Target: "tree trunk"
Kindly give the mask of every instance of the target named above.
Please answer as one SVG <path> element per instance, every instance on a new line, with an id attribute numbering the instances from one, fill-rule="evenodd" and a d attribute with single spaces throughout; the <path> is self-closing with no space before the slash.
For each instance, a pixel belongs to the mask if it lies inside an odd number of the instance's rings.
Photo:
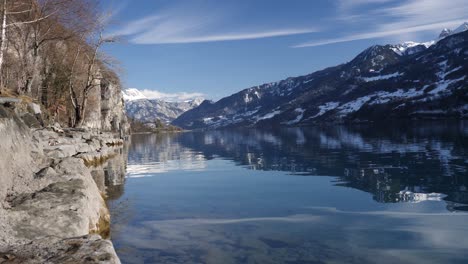
<path id="1" fill-rule="evenodd" d="M 88 96 L 86 93 L 83 97 L 81 104 L 76 108 L 79 108 L 79 112 L 77 116 L 76 114 L 76 122 L 75 126 L 78 127 L 82 127 L 83 124 L 85 119 L 86 110 L 88 98 Z"/>
<path id="2" fill-rule="evenodd" d="M 6 47 L 6 37 L 7 23 L 6 18 L 7 20 L 6 0 L 4 0 L 3 3 L 2 26 L 1 24 L 1 35 L 0 54 L 0 89 L 3 89 L 3 77 L 2 72 L 4 60 L 4 55 Z"/>

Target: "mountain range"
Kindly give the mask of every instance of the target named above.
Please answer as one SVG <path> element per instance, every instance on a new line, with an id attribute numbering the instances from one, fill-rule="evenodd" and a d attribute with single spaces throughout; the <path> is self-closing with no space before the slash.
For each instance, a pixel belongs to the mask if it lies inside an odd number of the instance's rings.
<path id="1" fill-rule="evenodd" d="M 283 126 L 297 126 L 328 122 L 336 123 L 380 121 L 390 119 L 420 119 L 455 118 L 459 119 L 468 117 L 468 80 L 466 76 L 468 72 L 468 22 L 454 30 L 444 29 L 436 40 L 423 43 L 407 42 L 395 45 L 375 45 L 365 50 L 349 62 L 306 75 L 248 88 L 216 102 L 206 100 L 198 106 L 182 114 L 174 120 L 171 124 L 187 129 L 211 129 L 224 127 Z"/>
<path id="2" fill-rule="evenodd" d="M 122 91 L 125 102 L 125 106 L 127 114 L 131 119 L 139 121 L 143 123 L 153 123 L 159 120 L 167 124 L 171 122 L 183 113 L 200 105 L 203 99 L 199 98 L 192 100 L 177 102 L 172 102 L 159 99 L 149 99 L 137 89 L 132 88 Z"/>

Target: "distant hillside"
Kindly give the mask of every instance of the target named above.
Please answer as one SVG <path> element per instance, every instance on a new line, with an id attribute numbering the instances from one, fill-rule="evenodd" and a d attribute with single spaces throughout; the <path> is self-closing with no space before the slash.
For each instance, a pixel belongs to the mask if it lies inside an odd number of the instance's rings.
<path id="1" fill-rule="evenodd" d="M 446 29 L 442 32 L 438 39 L 424 43 L 408 42 L 396 45 L 373 46 L 365 50 L 350 62 L 310 74 L 250 88 L 224 98 L 215 103 L 206 101 L 199 106 L 183 114 L 173 121 L 174 125 L 188 129 L 210 129 L 224 127 L 255 126 L 291 126 L 306 125 L 322 122 L 358 122 L 390 119 L 427 118 L 455 118 L 459 119 L 468 117 L 468 80 L 466 76 L 468 72 L 468 23 L 464 23 L 454 31 Z"/>
<path id="2" fill-rule="evenodd" d="M 172 102 L 156 99 L 149 99 L 136 89 L 126 89 L 123 93 L 123 97 L 126 102 L 126 110 L 127 114 L 130 118 L 143 123 L 154 123 L 159 120 L 164 123 L 168 124 L 185 112 L 194 108 L 200 105 L 203 99 L 198 99 L 180 102 Z"/>

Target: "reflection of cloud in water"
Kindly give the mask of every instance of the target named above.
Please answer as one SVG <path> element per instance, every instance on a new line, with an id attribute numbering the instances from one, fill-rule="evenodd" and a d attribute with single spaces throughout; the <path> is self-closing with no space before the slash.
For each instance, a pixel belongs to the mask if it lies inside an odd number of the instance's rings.
<path id="1" fill-rule="evenodd" d="M 290 215 L 292 216 L 278 217 L 263 217 L 245 218 L 223 219 L 201 219 L 197 218 L 191 219 L 181 219 L 169 220 L 149 221 L 143 224 L 153 226 L 159 228 L 163 225 L 177 225 L 178 227 L 183 226 L 206 225 L 221 225 L 236 224 L 252 222 L 285 222 L 290 223 L 311 222 L 319 220 L 319 216 L 313 215 Z"/>
<path id="2" fill-rule="evenodd" d="M 286 263 L 293 260 L 297 263 L 333 262 L 344 263 L 415 263 L 444 263 L 463 260 L 463 249 L 468 247 L 466 219 L 467 213 L 429 213 L 386 211 L 355 212 L 338 210 L 334 208 L 312 208 L 315 214 L 305 214 L 280 217 L 239 218 L 219 219 L 214 218 L 192 219 L 179 219 L 141 222 L 138 226 L 127 226 L 123 232 L 133 235 L 124 238 L 129 244 L 155 254 L 153 259 L 161 263 L 181 263 L 197 260 L 204 263 L 260 263 Z M 338 216 L 345 213 L 346 217 Z M 430 248 L 431 252 L 426 251 Z"/>
<path id="3" fill-rule="evenodd" d="M 307 207 L 306 209 L 316 210 L 321 211 L 332 213 L 344 214 L 365 215 L 385 216 L 406 217 L 426 217 L 449 216 L 461 216 L 465 217 L 468 216 L 468 213 L 458 212 L 453 212 L 431 213 L 418 212 L 392 211 L 348 211 L 339 210 L 334 207 L 317 207 Z"/>

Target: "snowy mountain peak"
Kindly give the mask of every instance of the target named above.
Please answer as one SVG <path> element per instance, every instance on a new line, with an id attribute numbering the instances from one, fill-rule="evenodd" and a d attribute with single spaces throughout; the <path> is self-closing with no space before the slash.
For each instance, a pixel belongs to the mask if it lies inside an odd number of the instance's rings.
<path id="1" fill-rule="evenodd" d="M 123 97 L 125 101 L 132 101 L 144 99 L 147 99 L 147 97 L 141 93 L 138 89 L 132 88 L 130 88 L 122 91 Z"/>
<path id="2" fill-rule="evenodd" d="M 444 29 L 443 29 L 439 36 L 439 40 L 440 39 L 444 38 L 452 34 L 452 30 L 447 28 L 446 28 Z"/>
<path id="3" fill-rule="evenodd" d="M 439 36 L 437 40 L 434 40 L 422 43 L 414 42 L 410 41 L 395 45 L 392 49 L 394 52 L 401 56 L 405 55 L 409 55 L 420 52 L 428 48 L 436 43 L 441 40 L 449 36 L 463 32 L 468 30 L 468 22 L 464 22 L 464 23 L 454 30 L 449 29 L 447 28 L 443 29 Z"/>
<path id="4" fill-rule="evenodd" d="M 464 23 L 454 30 L 452 34 L 455 34 L 463 32 L 468 30 L 468 22 L 464 22 Z"/>
<path id="5" fill-rule="evenodd" d="M 188 103 L 190 103 L 194 105 L 198 105 L 197 106 L 201 104 L 205 99 L 200 97 L 198 98 L 194 98 L 196 99 L 185 101 Z"/>

